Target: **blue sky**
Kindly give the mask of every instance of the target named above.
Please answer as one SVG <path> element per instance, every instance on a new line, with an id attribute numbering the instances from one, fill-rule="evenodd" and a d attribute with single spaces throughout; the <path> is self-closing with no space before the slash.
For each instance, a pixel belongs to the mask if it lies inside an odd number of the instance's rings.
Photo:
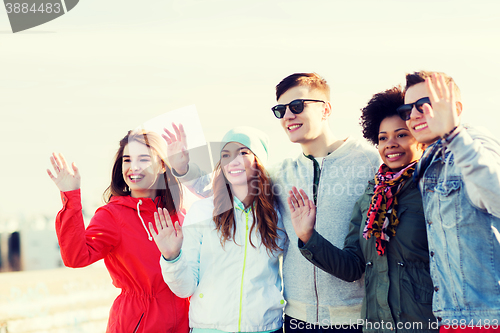
<path id="1" fill-rule="evenodd" d="M 0 219 L 24 212 L 27 216 L 41 214 L 55 215 L 61 206 L 58 192 L 45 172 L 51 151 L 61 151 L 81 168 L 84 205 L 91 211 L 101 204 L 101 194 L 108 185 L 112 159 L 119 141 L 127 131 L 155 117 L 188 105 L 195 105 L 205 138 L 217 142 L 229 128 L 243 124 L 257 127 L 269 133 L 271 140 L 271 163 L 298 154 L 300 148 L 290 143 L 269 109 L 275 104 L 274 87 L 284 77 L 294 72 L 314 71 L 325 77 L 331 85 L 333 111 L 331 126 L 338 138 L 361 136 L 358 124 L 359 111 L 374 93 L 403 82 L 405 73 L 423 69 L 443 71 L 454 77 L 462 91 L 464 106 L 464 121 L 484 126 L 497 135 L 500 131 L 500 118 L 497 96 L 500 90 L 499 75 L 500 4 L 494 1 L 350 1 L 200 1 L 130 1 L 82 0 L 72 11 L 50 23 L 12 35 L 5 10 L 0 9 L 0 113 L 1 171 L 4 175 L 0 195 Z"/>

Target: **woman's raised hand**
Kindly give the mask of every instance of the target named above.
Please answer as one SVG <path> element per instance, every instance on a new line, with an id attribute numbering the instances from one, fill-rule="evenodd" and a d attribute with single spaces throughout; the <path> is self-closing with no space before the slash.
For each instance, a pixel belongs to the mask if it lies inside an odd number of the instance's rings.
<path id="1" fill-rule="evenodd" d="M 168 210 L 164 208 L 158 208 L 158 212 L 154 212 L 154 216 L 158 233 L 154 229 L 153 224 L 149 221 L 149 229 L 158 248 L 165 259 L 172 260 L 179 256 L 183 240 L 182 228 L 177 220 L 173 225 Z"/>
<path id="2" fill-rule="evenodd" d="M 187 138 L 182 124 L 176 125 L 173 122 L 172 124 L 175 134 L 164 128 L 164 134 L 161 135 L 167 141 L 167 154 L 170 165 L 174 169 L 176 173 L 180 175 L 184 175 L 188 170 L 189 157 L 189 153 L 187 150 Z"/>
<path id="3" fill-rule="evenodd" d="M 297 235 L 304 243 L 307 243 L 312 235 L 316 218 L 316 208 L 314 204 L 302 189 L 299 191 L 296 187 L 292 187 L 292 191 L 289 191 L 288 204 L 291 214 L 292 224 Z"/>
<path id="4" fill-rule="evenodd" d="M 57 154 L 53 152 L 50 160 L 55 172 L 55 176 L 48 168 L 47 171 L 48 175 L 54 182 L 61 192 L 76 190 L 80 188 L 80 175 L 76 166 L 74 162 L 72 163 L 71 168 L 68 166 L 65 159 L 61 153 Z"/>

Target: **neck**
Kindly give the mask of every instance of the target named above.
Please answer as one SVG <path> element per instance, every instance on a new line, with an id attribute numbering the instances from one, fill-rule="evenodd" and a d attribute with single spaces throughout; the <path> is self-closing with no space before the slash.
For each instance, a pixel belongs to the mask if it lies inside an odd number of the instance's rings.
<path id="1" fill-rule="evenodd" d="M 336 139 L 331 131 L 325 131 L 319 136 L 313 140 L 309 141 L 305 143 L 301 143 L 302 150 L 305 155 L 311 155 L 316 158 L 319 157 L 324 157 L 331 153 L 339 147 L 344 142 Z"/>
<path id="2" fill-rule="evenodd" d="M 149 198 L 153 200 L 156 198 L 156 190 L 152 189 L 146 189 L 142 190 L 131 190 L 131 192 L 130 196 L 134 198 Z"/>
<path id="3" fill-rule="evenodd" d="M 252 196 L 248 194 L 248 185 L 241 185 L 239 186 L 231 186 L 232 195 L 236 197 L 245 205 L 243 206 L 247 207 L 251 204 L 252 200 Z"/>

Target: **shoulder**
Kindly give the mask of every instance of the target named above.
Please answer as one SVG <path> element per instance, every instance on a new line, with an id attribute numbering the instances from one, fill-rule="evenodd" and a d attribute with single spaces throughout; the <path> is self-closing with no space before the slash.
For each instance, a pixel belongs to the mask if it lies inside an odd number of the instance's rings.
<path id="1" fill-rule="evenodd" d="M 201 199 L 193 203 L 189 209 L 185 217 L 184 222 L 184 226 L 195 224 L 205 221 L 211 221 L 213 217 L 214 207 L 214 197 L 212 196 L 207 198 Z"/>
<path id="2" fill-rule="evenodd" d="M 343 145 L 338 148 L 339 152 L 342 152 L 342 155 L 350 157 L 355 157 L 368 160 L 369 161 L 376 161 L 379 165 L 380 158 L 378 153 L 375 148 L 364 141 L 356 138 L 348 137 Z"/>
<path id="3" fill-rule="evenodd" d="M 500 143 L 496 137 L 486 128 L 482 126 L 473 126 L 469 124 L 464 124 L 463 127 L 466 131 L 471 137 L 474 141 L 476 139 L 489 142 L 497 145 L 500 146 Z"/>

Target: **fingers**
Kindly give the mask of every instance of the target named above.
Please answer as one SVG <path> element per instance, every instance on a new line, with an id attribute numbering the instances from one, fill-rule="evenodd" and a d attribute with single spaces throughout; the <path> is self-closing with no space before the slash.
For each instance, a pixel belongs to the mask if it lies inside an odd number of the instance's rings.
<path id="1" fill-rule="evenodd" d="M 299 204 L 292 190 L 290 192 L 289 190 L 289 195 L 288 199 L 293 206 L 294 208 L 298 208 L 299 206 Z"/>
<path id="2" fill-rule="evenodd" d="M 52 156 L 50 156 L 50 161 L 57 175 L 60 172 L 61 168 L 57 160 L 57 157 L 55 153 L 52 153 Z"/>
<path id="3" fill-rule="evenodd" d="M 50 178 L 54 181 L 56 180 L 56 178 L 51 172 L 49 169 L 46 169 L 47 172 Z"/>
<path id="4" fill-rule="evenodd" d="M 304 200 L 304 201 L 308 201 L 309 199 L 307 195 L 303 189 L 299 189 L 301 190 L 299 191 L 301 195 Z"/>
<path id="5" fill-rule="evenodd" d="M 73 171 L 76 176 L 79 176 L 79 172 L 75 162 L 72 162 L 72 167 Z"/>
<path id="6" fill-rule="evenodd" d="M 158 212 L 156 212 L 155 211 L 154 216 L 156 227 L 158 231 L 159 232 L 160 232 L 164 229 L 163 228 L 161 224 Z"/>
<path id="7" fill-rule="evenodd" d="M 293 204 L 292 205 L 291 197 L 288 197 L 287 200 L 289 208 L 292 213 L 295 211 L 295 208 Z"/>
<path id="8" fill-rule="evenodd" d="M 434 83 L 429 77 L 425 79 L 425 83 L 429 97 L 431 101 L 431 105 L 432 104 L 438 103 L 436 102 L 439 101 L 434 84 Z"/>
<path id="9" fill-rule="evenodd" d="M 150 221 L 148 225 L 150 233 L 152 234 L 153 238 L 156 238 L 158 235 L 154 229 L 153 225 Z"/>
<path id="10" fill-rule="evenodd" d="M 167 209 L 165 208 L 163 208 L 163 213 L 167 226 L 172 227 L 173 225 L 173 224 L 171 220 L 170 215 Z"/>
<path id="11" fill-rule="evenodd" d="M 62 167 L 65 169 L 69 169 L 65 159 L 62 153 L 59 153 L 59 158 L 62 164 Z"/>
<path id="12" fill-rule="evenodd" d="M 176 134 L 176 139 L 179 140 L 181 139 L 181 135 L 179 127 L 176 127 L 178 126 L 174 123 L 172 123 L 172 126 Z"/>
<path id="13" fill-rule="evenodd" d="M 187 137 L 186 133 L 182 124 L 179 124 L 180 137 L 182 142 L 187 146 Z"/>
<path id="14" fill-rule="evenodd" d="M 168 144 L 170 144 L 175 141 L 176 141 L 176 136 L 166 128 L 164 128 L 164 134 L 162 134 L 162 137 L 166 140 Z"/>
<path id="15" fill-rule="evenodd" d="M 426 119 L 433 118 L 434 118 L 434 114 L 433 109 L 429 104 L 425 103 L 422 107 L 424 115 L 428 118 Z"/>
<path id="16" fill-rule="evenodd" d="M 304 200 L 301 194 L 297 188 L 296 187 L 292 187 L 293 194 L 295 197 L 297 201 L 299 207 L 304 206 L 305 206 Z"/>
<path id="17" fill-rule="evenodd" d="M 167 145 L 173 144 L 172 143 L 172 142 L 168 136 L 164 134 L 162 134 L 162 136 L 167 143 Z"/>

